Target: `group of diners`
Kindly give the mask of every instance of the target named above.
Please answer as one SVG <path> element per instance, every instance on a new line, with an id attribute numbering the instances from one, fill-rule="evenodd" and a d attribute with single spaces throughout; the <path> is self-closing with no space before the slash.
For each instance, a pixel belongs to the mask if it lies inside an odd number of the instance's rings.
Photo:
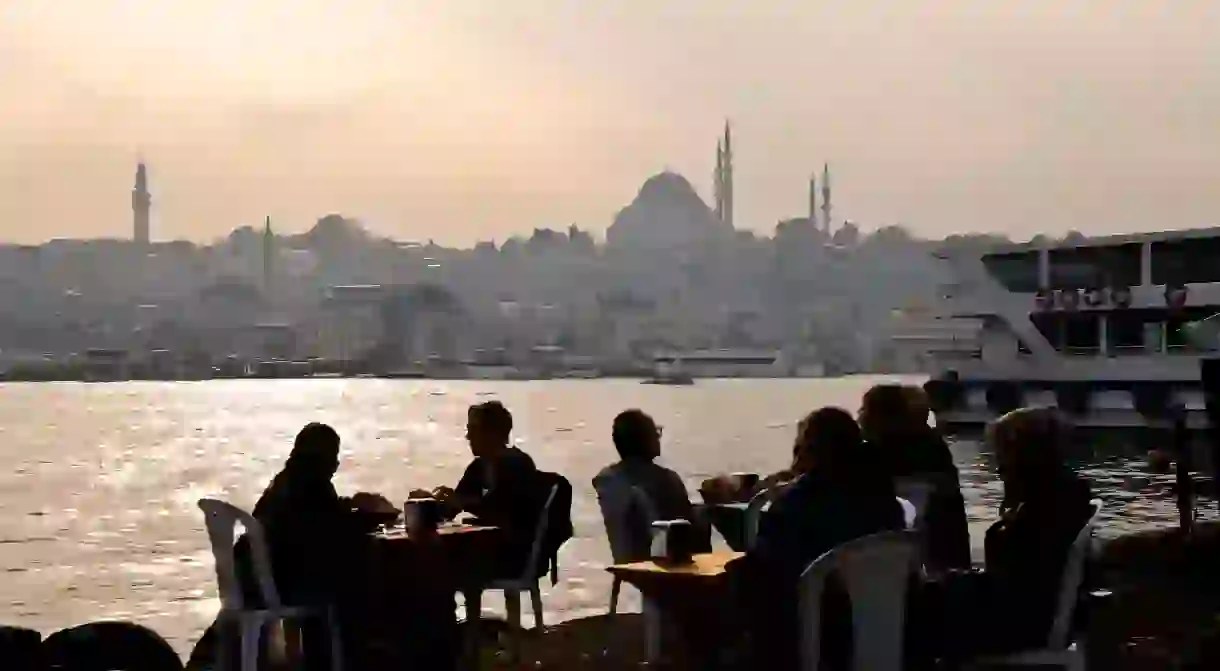
<path id="1" fill-rule="evenodd" d="M 952 667 L 956 661 L 1044 644 L 1054 617 L 1063 569 L 1073 541 L 1092 515 L 1090 488 L 1064 460 L 1071 428 L 1053 408 L 1024 408 L 993 421 L 985 435 L 1005 491 L 997 520 L 986 532 L 984 566 L 975 568 L 958 471 L 946 442 L 931 424 L 927 401 L 919 387 L 877 385 L 865 393 L 858 417 L 836 406 L 814 410 L 798 424 L 789 468 L 741 488 L 739 479 L 721 475 L 702 483 L 703 506 L 692 502 L 681 476 L 659 464 L 663 432 L 650 416 L 637 408 L 622 412 L 613 421 L 612 440 L 620 460 L 604 468 L 592 481 L 598 494 L 626 485 L 644 493 L 649 510 L 628 508 L 629 556 L 648 560 L 653 520 L 686 520 L 703 531 L 696 551 L 711 548 L 707 509 L 777 488 L 745 553 L 729 565 L 731 603 L 723 604 L 741 635 L 707 645 L 732 645 L 751 668 L 798 669 L 798 580 L 807 567 L 825 553 L 852 540 L 910 526 L 895 483 L 914 476 L 935 484 L 921 519 L 924 571 L 912 572 L 906 605 L 908 668 Z M 269 485 L 252 512 L 266 534 L 275 582 L 286 605 L 326 605 L 336 612 L 348 668 L 364 668 L 362 656 L 384 641 L 369 641 L 367 562 L 370 532 L 398 509 L 383 496 L 365 493 L 340 498 L 331 481 L 339 465 L 340 436 L 329 426 L 311 423 L 300 431 L 284 468 Z M 540 471 L 530 456 L 511 444 L 512 416 L 500 402 L 488 401 L 469 408 L 466 435 L 474 458 L 456 486 L 411 493 L 438 501 L 444 519 L 466 514 L 472 523 L 499 528 L 501 541 L 494 555 L 497 577 L 520 577 L 548 494 L 563 477 Z M 405 668 L 452 669 L 457 665 L 463 645 L 452 590 L 422 575 L 412 582 L 396 644 L 402 645 Z M 831 578 L 823 595 L 821 669 L 850 669 L 852 630 L 848 594 Z M 187 668 L 201 668 L 214 653 L 214 630 L 208 630 Z M 310 640 L 327 640 L 306 630 L 307 665 L 329 657 L 308 654 Z"/>
<path id="2" fill-rule="evenodd" d="M 722 475 L 705 481 L 700 489 L 705 502 L 713 505 L 749 500 L 772 488 L 781 488 L 760 515 L 756 534 L 743 556 L 728 565 L 731 600 L 724 609 L 742 636 L 721 643 L 737 647 L 748 668 L 799 669 L 798 580 L 818 557 L 854 539 L 911 527 L 896 485 L 913 479 L 933 484 L 921 521 L 922 570 L 911 572 L 906 603 L 906 668 L 950 668 L 977 657 L 1045 647 L 1057 610 L 1063 574 L 1071 547 L 1094 513 L 1090 488 L 1067 464 L 1071 427 L 1053 408 L 1023 408 L 1004 415 L 989 426 L 985 436 L 1004 490 L 998 520 L 986 530 L 983 567 L 974 566 L 966 511 L 957 469 L 947 443 L 933 425 L 922 388 L 883 383 L 865 393 L 858 418 L 838 407 L 823 407 L 799 422 L 791 467 L 742 487 L 741 479 Z M 617 477 L 651 497 L 655 514 L 667 519 L 686 518 L 694 527 L 707 526 L 707 519 L 688 501 L 680 476 L 654 463 L 660 451 L 660 433 L 643 412 L 627 410 L 615 423 L 614 439 L 622 460 L 597 477 Z M 853 633 L 849 602 L 845 589 L 832 575 L 822 596 L 821 669 L 850 669 Z M 646 541 L 642 528 L 637 543 Z"/>
<path id="3" fill-rule="evenodd" d="M 287 461 L 259 499 L 251 514 L 261 527 L 269 551 L 272 576 L 282 602 L 287 606 L 324 607 L 336 615 L 346 668 L 368 669 L 373 659 L 397 659 L 405 668 L 455 669 L 463 649 L 456 616 L 453 587 L 429 570 L 445 567 L 416 565 L 408 584 L 394 584 L 395 594 L 403 599 L 392 636 L 373 639 L 368 632 L 385 632 L 387 623 L 370 621 L 384 613 L 371 606 L 383 586 L 370 583 L 369 568 L 375 532 L 402 512 L 381 494 L 361 492 L 349 497 L 338 496 L 332 480 L 339 467 L 340 436 L 331 426 L 312 422 L 299 431 Z M 564 490 L 570 509 L 571 488 L 563 476 L 539 470 L 530 456 L 509 442 L 514 418 L 499 401 L 489 401 L 469 407 L 465 436 L 474 457 L 455 486 L 412 491 L 409 498 L 434 501 L 442 521 L 461 517 L 464 524 L 496 528 L 496 542 L 486 563 L 492 568 L 486 580 L 519 579 L 525 569 L 540 515 L 553 491 Z M 316 626 L 323 623 L 305 622 L 303 640 L 307 669 L 329 669 L 330 658 L 327 633 Z M 258 608 L 260 599 L 247 538 L 242 535 L 235 547 L 238 574 L 246 602 Z M 186 669 L 205 669 L 219 654 L 217 621 L 196 645 Z"/>

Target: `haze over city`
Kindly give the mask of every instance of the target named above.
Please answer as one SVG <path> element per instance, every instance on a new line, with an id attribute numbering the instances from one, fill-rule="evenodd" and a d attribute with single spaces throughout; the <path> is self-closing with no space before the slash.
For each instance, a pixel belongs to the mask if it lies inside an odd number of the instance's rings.
<path id="1" fill-rule="evenodd" d="M 898 222 L 927 237 L 984 229 L 1024 239 L 1039 231 L 1096 233 L 1211 225 L 1220 203 L 1212 178 L 1220 169 L 1220 45 L 1213 38 L 1220 12 L 1215 3 L 1033 0 L 1021 3 L 934 2 L 623 2 L 603 6 L 556 0 L 451 3 L 293 0 L 182 2 L 2 0 L 0 15 L 0 239 L 29 243 L 57 237 L 127 236 L 132 166 L 142 156 L 151 167 L 156 237 L 207 240 L 271 214 L 281 230 L 305 230 L 325 212 L 343 212 L 383 235 L 461 245 L 574 222 L 599 234 L 647 176 L 666 168 L 686 175 L 710 203 L 712 144 L 727 116 L 736 130 L 737 226 L 769 234 L 778 220 L 804 211 L 806 179 L 826 161 L 833 163 L 838 211 L 869 229 Z"/>

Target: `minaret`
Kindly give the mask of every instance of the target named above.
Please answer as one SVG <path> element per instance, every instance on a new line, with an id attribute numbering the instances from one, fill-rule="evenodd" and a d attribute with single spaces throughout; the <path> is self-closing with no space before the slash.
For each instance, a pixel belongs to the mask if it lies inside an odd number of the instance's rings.
<path id="1" fill-rule="evenodd" d="M 808 203 L 808 219 L 814 230 L 819 230 L 817 207 L 817 179 L 816 174 L 810 176 L 809 182 Z"/>
<path id="2" fill-rule="evenodd" d="M 831 188 L 828 164 L 824 164 L 822 183 L 822 188 L 823 202 L 821 207 L 823 216 L 822 226 L 824 231 L 829 234 L 832 225 L 831 214 Z"/>
<path id="3" fill-rule="evenodd" d="M 136 243 L 147 246 L 150 241 L 150 219 L 151 197 L 147 188 L 147 176 L 145 164 L 140 162 L 137 168 L 134 187 L 132 193 L 133 229 L 133 239 Z"/>
<path id="4" fill-rule="evenodd" d="M 716 153 L 716 160 L 713 185 L 714 209 L 714 213 L 717 220 L 722 221 L 724 217 L 723 198 L 723 175 L 724 171 L 723 162 L 723 150 L 721 142 L 718 139 Z"/>
<path id="5" fill-rule="evenodd" d="M 274 252 L 274 234 L 271 227 L 271 218 L 267 216 L 265 222 L 265 227 L 263 237 L 263 267 L 262 290 L 265 298 L 269 300 L 271 295 L 272 287 Z"/>
<path id="6" fill-rule="evenodd" d="M 734 225 L 734 210 L 733 165 L 730 124 L 727 120 L 724 127 L 722 169 L 722 219 L 731 229 Z"/>

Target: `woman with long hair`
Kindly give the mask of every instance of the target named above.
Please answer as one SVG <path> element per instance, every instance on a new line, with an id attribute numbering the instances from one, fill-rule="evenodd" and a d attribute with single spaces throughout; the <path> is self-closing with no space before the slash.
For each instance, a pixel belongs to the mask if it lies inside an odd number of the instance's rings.
<path id="1" fill-rule="evenodd" d="M 978 573 L 951 573 L 929 586 L 929 621 L 943 623 L 944 630 L 937 636 L 943 658 L 952 659 L 1044 646 L 1056 612 L 1061 580 L 1071 546 L 1092 514 L 1090 486 L 1068 467 L 1065 455 L 1070 442 L 1071 428 L 1061 414 L 1054 408 L 1023 408 L 1004 415 L 987 428 L 986 443 L 995 453 L 997 472 L 1005 487 L 999 520 L 988 529 L 985 540 L 985 570 Z"/>
<path id="2" fill-rule="evenodd" d="M 933 569 L 969 568 L 971 561 L 970 539 L 965 504 L 960 487 L 959 473 L 947 444 L 937 430 L 928 425 L 927 404 L 921 401 L 922 390 L 892 383 L 873 386 L 864 396 L 860 416 L 860 423 L 865 438 L 873 446 L 879 467 L 895 480 L 909 478 L 929 483 L 934 487 L 923 519 L 927 538 L 925 563 Z"/>
<path id="3" fill-rule="evenodd" d="M 797 436 L 794 469 L 801 474 L 761 517 L 756 543 L 736 569 L 746 587 L 753 630 L 757 668 L 796 668 L 797 614 L 796 585 L 802 572 L 822 554 L 848 541 L 883 531 L 902 530 L 905 526 L 904 516 L 888 474 L 874 468 L 875 458 L 850 412 L 830 406 L 811 413 L 802 423 Z M 831 668 L 838 668 L 849 654 L 851 637 L 850 612 L 842 586 L 833 580 L 827 584 L 823 609 L 823 661 Z"/>

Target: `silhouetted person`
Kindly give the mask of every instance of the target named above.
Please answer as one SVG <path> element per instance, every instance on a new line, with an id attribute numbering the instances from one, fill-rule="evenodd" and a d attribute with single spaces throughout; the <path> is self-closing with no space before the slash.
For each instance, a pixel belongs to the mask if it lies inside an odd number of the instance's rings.
<path id="1" fill-rule="evenodd" d="M 684 482 L 676 472 L 654 462 L 661 454 L 661 430 L 650 416 L 638 409 L 630 409 L 621 413 L 615 418 L 612 429 L 612 439 L 621 460 L 602 469 L 593 480 L 595 490 L 616 486 L 634 486 L 642 490 L 653 506 L 659 520 L 685 519 L 699 526 L 701 540 L 709 530 L 696 519 Z M 631 517 L 627 525 L 632 532 L 630 556 L 647 557 L 651 538 L 648 520 L 643 516 L 644 512 L 633 507 L 628 513 Z M 706 540 L 697 551 L 710 550 L 710 536 Z"/>
<path id="2" fill-rule="evenodd" d="M 469 408 L 466 436 L 474 458 L 454 490 L 441 486 L 432 494 L 445 505 L 450 515 L 465 512 L 475 515 L 478 523 L 499 527 L 504 533 L 505 544 L 498 564 L 497 577 L 519 577 L 523 572 L 533 540 L 540 510 L 538 470 L 530 456 L 509 443 L 514 420 L 508 410 L 499 401 L 489 401 Z"/>
<path id="3" fill-rule="evenodd" d="M 881 468 L 893 478 L 918 478 L 933 483 L 936 489 L 927 503 L 924 521 L 927 544 L 925 562 L 933 569 L 969 568 L 971 564 L 970 538 L 964 499 L 960 487 L 959 473 L 948 446 L 939 432 L 928 424 L 929 411 L 919 389 L 892 384 L 875 385 L 864 394 L 860 416 L 861 428 L 865 437 L 873 446 Z"/>
<path id="4" fill-rule="evenodd" d="M 797 440 L 798 456 L 794 464 L 805 471 L 761 516 L 756 544 L 733 569 L 750 604 L 748 609 L 753 633 L 754 668 L 797 669 L 798 613 L 798 578 L 812 562 L 826 552 L 846 542 L 875 533 L 905 529 L 904 515 L 887 474 L 875 468 L 875 459 L 854 418 L 841 408 L 823 408 L 806 417 Z M 832 578 L 827 583 L 822 612 L 822 668 L 845 668 L 850 653 L 851 631 L 849 608 L 843 586 Z"/>
<path id="5" fill-rule="evenodd" d="M 1065 464 L 1064 455 L 1070 429 L 1058 411 L 1048 408 L 1025 408 L 1008 413 L 988 427 L 987 442 L 995 451 L 998 473 L 1005 487 L 999 520 L 988 529 L 985 540 L 985 571 L 981 573 L 952 573 L 929 586 L 931 611 L 925 621 L 943 623 L 939 638 L 944 656 L 951 659 L 1044 646 L 1057 609 L 1061 580 L 1070 547 L 1092 514 L 1090 487 Z"/>
<path id="6" fill-rule="evenodd" d="M 325 424 L 311 423 L 303 428 L 296 437 L 293 449 L 282 471 L 276 475 L 255 506 L 253 516 L 262 524 L 269 547 L 276 584 L 283 600 L 289 605 L 330 603 L 337 592 L 343 574 L 349 571 L 354 549 L 374 526 L 362 509 L 394 507 L 379 496 L 361 493 L 351 498 L 339 497 L 331 481 L 339 465 L 340 438 L 333 428 Z"/>
<path id="7" fill-rule="evenodd" d="M 359 577 L 368 534 L 377 524 L 370 513 L 386 513 L 394 508 L 381 496 L 363 493 L 350 498 L 338 496 L 331 480 L 338 467 L 340 439 L 336 431 L 326 424 L 310 423 L 299 432 L 283 469 L 277 474 L 258 501 L 252 514 L 261 524 L 269 550 L 272 572 L 278 593 L 285 606 L 335 607 L 348 657 L 356 656 L 360 631 L 358 620 L 361 611 Z M 256 608 L 262 606 L 247 541 L 243 535 L 235 547 L 237 567 L 247 602 Z M 308 662 L 328 659 L 326 632 L 310 622 L 304 635 Z M 191 664 L 209 653 L 215 631 L 211 628 L 198 645 Z"/>

